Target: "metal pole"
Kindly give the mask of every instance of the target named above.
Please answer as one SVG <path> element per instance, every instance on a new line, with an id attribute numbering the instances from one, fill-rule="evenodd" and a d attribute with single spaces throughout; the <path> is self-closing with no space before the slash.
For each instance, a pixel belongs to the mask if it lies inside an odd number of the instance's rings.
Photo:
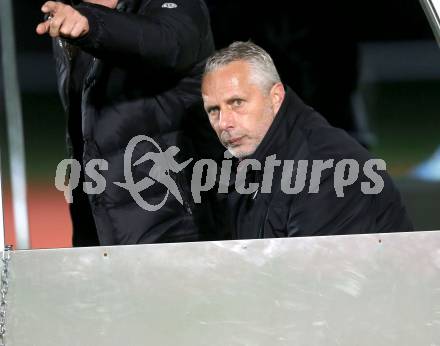
<path id="1" fill-rule="evenodd" d="M 429 21 L 435 37 L 439 45 L 440 45 L 440 0 L 420 0 L 422 6 Z"/>
<path id="2" fill-rule="evenodd" d="M 2 175 L 1 156 L 1 150 L 0 152 L 0 249 L 4 249 L 5 245 L 5 235 L 4 222 L 3 203 L 3 194 L 2 179 Z"/>
<path id="3" fill-rule="evenodd" d="M 10 163 L 13 211 L 16 235 L 16 247 L 19 249 L 28 249 L 30 245 L 26 190 L 25 158 L 22 113 L 19 85 L 17 72 L 15 48 L 15 41 L 12 6 L 11 0 L 0 0 L 0 16 L 2 47 L 2 58 L 6 111 L 7 127 L 9 151 Z"/>

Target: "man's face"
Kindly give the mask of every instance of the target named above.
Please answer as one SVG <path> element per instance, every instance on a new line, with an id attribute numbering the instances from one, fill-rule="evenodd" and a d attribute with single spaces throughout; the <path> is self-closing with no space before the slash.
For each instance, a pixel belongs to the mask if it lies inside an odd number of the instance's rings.
<path id="1" fill-rule="evenodd" d="M 253 154 L 268 130 L 282 101 L 279 97 L 279 92 L 282 88 L 282 97 L 284 97 L 284 88 L 279 82 L 270 92 L 266 92 L 252 80 L 252 72 L 248 62 L 238 60 L 205 75 L 202 85 L 202 93 L 205 109 L 208 114 L 210 122 L 221 142 L 234 157 L 242 158 Z"/>

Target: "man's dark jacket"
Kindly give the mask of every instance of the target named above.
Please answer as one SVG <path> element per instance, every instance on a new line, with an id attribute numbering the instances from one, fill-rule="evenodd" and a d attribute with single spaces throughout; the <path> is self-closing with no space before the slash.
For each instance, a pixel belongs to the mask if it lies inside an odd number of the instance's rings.
<path id="1" fill-rule="evenodd" d="M 399 194 L 386 171 L 375 170 L 383 179 L 384 187 L 381 193 L 365 195 L 361 190 L 361 182 L 372 182 L 363 172 L 364 163 L 373 157 L 344 131 L 333 127 L 318 113 L 303 103 L 299 97 L 288 88 L 285 99 L 270 128 L 255 152 L 250 158 L 258 160 L 264 168 L 266 158 L 275 154 L 277 160 L 309 160 L 309 165 L 305 188 L 300 194 L 285 194 L 281 189 L 282 166 L 275 169 L 271 193 L 262 193 L 261 189 L 252 194 L 239 194 L 234 190 L 227 198 L 230 212 L 230 225 L 233 239 L 241 239 L 348 234 L 361 233 L 375 233 L 409 231 L 413 229 Z M 309 185 L 312 160 L 330 160 L 334 160 L 334 167 L 340 160 L 347 159 L 357 160 L 360 166 L 358 181 L 344 189 L 344 197 L 337 197 L 334 186 L 334 168 L 322 172 L 321 184 L 317 193 L 309 193 Z M 246 186 L 250 183 L 262 183 L 263 177 L 262 171 L 249 169 L 246 178 Z M 295 163 L 290 187 L 294 186 L 298 166 Z"/>
<path id="2" fill-rule="evenodd" d="M 125 182 L 123 160 L 125 148 L 134 135 L 147 135 L 157 142 L 163 151 L 172 146 L 177 146 L 180 150 L 178 162 L 194 156 L 194 142 L 203 142 L 205 133 L 196 131 L 201 109 L 200 84 L 204 61 L 214 50 L 208 12 L 202 0 L 175 0 L 169 3 L 158 0 L 120 0 L 115 10 L 98 5 L 81 2 L 74 7 L 89 20 L 90 31 L 86 36 L 73 40 L 55 40 L 54 45 L 60 95 L 68 117 L 69 141 L 73 157 L 82 161 L 83 166 L 92 159 L 105 159 L 108 163 L 108 171 L 100 171 L 108 184 L 103 194 L 84 196 L 80 185 L 74 192 L 74 201 L 71 207 L 74 230 L 73 245 L 95 245 L 86 220 L 89 216 L 95 226 L 100 245 L 147 243 L 203 240 L 205 236 L 197 225 L 201 222 L 190 197 L 188 171 L 172 175 L 178 186 L 184 201 L 183 206 L 171 193 L 164 206 L 159 211 L 149 212 L 141 209 L 126 190 L 113 183 Z M 156 182 L 142 193 L 144 200 L 153 205 L 159 204 L 164 197 L 167 188 Z M 147 176 L 154 162 L 148 161 L 132 169 L 135 182 Z M 134 151 L 132 163 L 148 152 L 158 152 L 151 144 L 144 140 Z"/>

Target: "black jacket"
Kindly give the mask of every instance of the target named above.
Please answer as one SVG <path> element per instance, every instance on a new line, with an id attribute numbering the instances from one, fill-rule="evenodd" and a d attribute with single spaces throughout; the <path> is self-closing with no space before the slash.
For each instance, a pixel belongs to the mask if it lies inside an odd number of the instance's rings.
<path id="1" fill-rule="evenodd" d="M 238 194 L 235 190 L 229 194 L 227 201 L 230 212 L 230 225 L 233 238 L 239 239 L 346 234 L 361 233 L 374 233 L 408 231 L 413 229 L 399 194 L 386 171 L 378 171 L 384 182 L 382 193 L 366 195 L 361 192 L 361 182 L 371 182 L 363 172 L 363 166 L 366 161 L 372 158 L 370 154 L 344 131 L 330 126 L 324 118 L 311 108 L 305 105 L 293 91 L 287 89 L 286 97 L 267 134 L 250 159 L 257 159 L 264 168 L 265 159 L 275 153 L 278 160 L 309 160 L 309 168 L 304 190 L 296 194 L 286 194 L 281 189 L 282 167 L 276 167 L 272 187 L 272 193 L 264 193 L 260 190 L 253 194 Z M 312 160 L 334 159 L 334 165 L 342 159 L 352 159 L 358 162 L 360 167 L 359 177 L 354 184 L 344 189 L 344 197 L 337 197 L 334 187 L 334 169 L 323 170 L 319 193 L 309 193 L 309 185 Z M 254 182 L 262 184 L 262 170 L 248 170 L 246 184 Z M 296 173 L 294 164 L 292 188 Z"/>
<path id="2" fill-rule="evenodd" d="M 166 203 L 159 211 L 148 212 L 138 206 L 128 192 L 112 183 L 125 181 L 123 170 L 123 156 L 127 144 L 135 135 L 146 135 L 154 139 L 164 151 L 171 146 L 180 147 L 179 162 L 194 156 L 194 139 L 199 140 L 207 133 L 199 132 L 199 119 L 204 119 L 200 93 L 200 82 L 205 60 L 214 50 L 208 12 L 202 0 L 173 0 L 170 6 L 164 6 L 164 1 L 154 0 L 121 0 L 115 10 L 89 3 L 80 3 L 74 7 L 89 20 L 90 32 L 85 36 L 75 40 L 56 40 L 54 45 L 60 95 L 65 109 L 69 116 L 69 133 L 72 155 L 81 160 L 84 165 L 92 159 L 106 159 L 110 169 L 101 172 L 107 182 L 106 190 L 101 194 L 88 197 L 100 244 L 104 245 L 203 240 L 205 236 L 197 225 L 199 221 L 189 190 L 188 170 L 173 176 L 182 194 L 184 205 L 180 204 L 171 194 Z M 75 229 L 75 221 L 86 216 L 87 199 L 79 196 L 71 208 L 74 225 L 74 245 L 87 245 L 88 234 L 80 235 L 81 229 Z M 159 204 L 167 190 L 157 182 L 142 193 L 143 197 L 149 204 Z M 147 176 L 153 163 L 149 161 L 132 169 L 136 181 Z M 158 152 L 150 143 L 142 142 L 134 153 L 133 162 L 148 151 Z M 186 126 L 197 123 L 198 127 Z"/>

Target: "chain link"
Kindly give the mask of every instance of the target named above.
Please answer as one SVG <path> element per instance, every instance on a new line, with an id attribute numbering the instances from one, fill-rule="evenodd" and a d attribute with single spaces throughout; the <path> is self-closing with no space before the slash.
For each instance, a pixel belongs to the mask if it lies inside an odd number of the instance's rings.
<path id="1" fill-rule="evenodd" d="M 9 265 L 12 248 L 12 246 L 6 246 L 3 252 L 2 260 L 3 266 L 1 273 L 0 301 L 0 346 L 6 346 L 5 340 L 6 328 L 6 324 L 7 302 L 6 297 L 8 292 L 9 286 Z"/>

